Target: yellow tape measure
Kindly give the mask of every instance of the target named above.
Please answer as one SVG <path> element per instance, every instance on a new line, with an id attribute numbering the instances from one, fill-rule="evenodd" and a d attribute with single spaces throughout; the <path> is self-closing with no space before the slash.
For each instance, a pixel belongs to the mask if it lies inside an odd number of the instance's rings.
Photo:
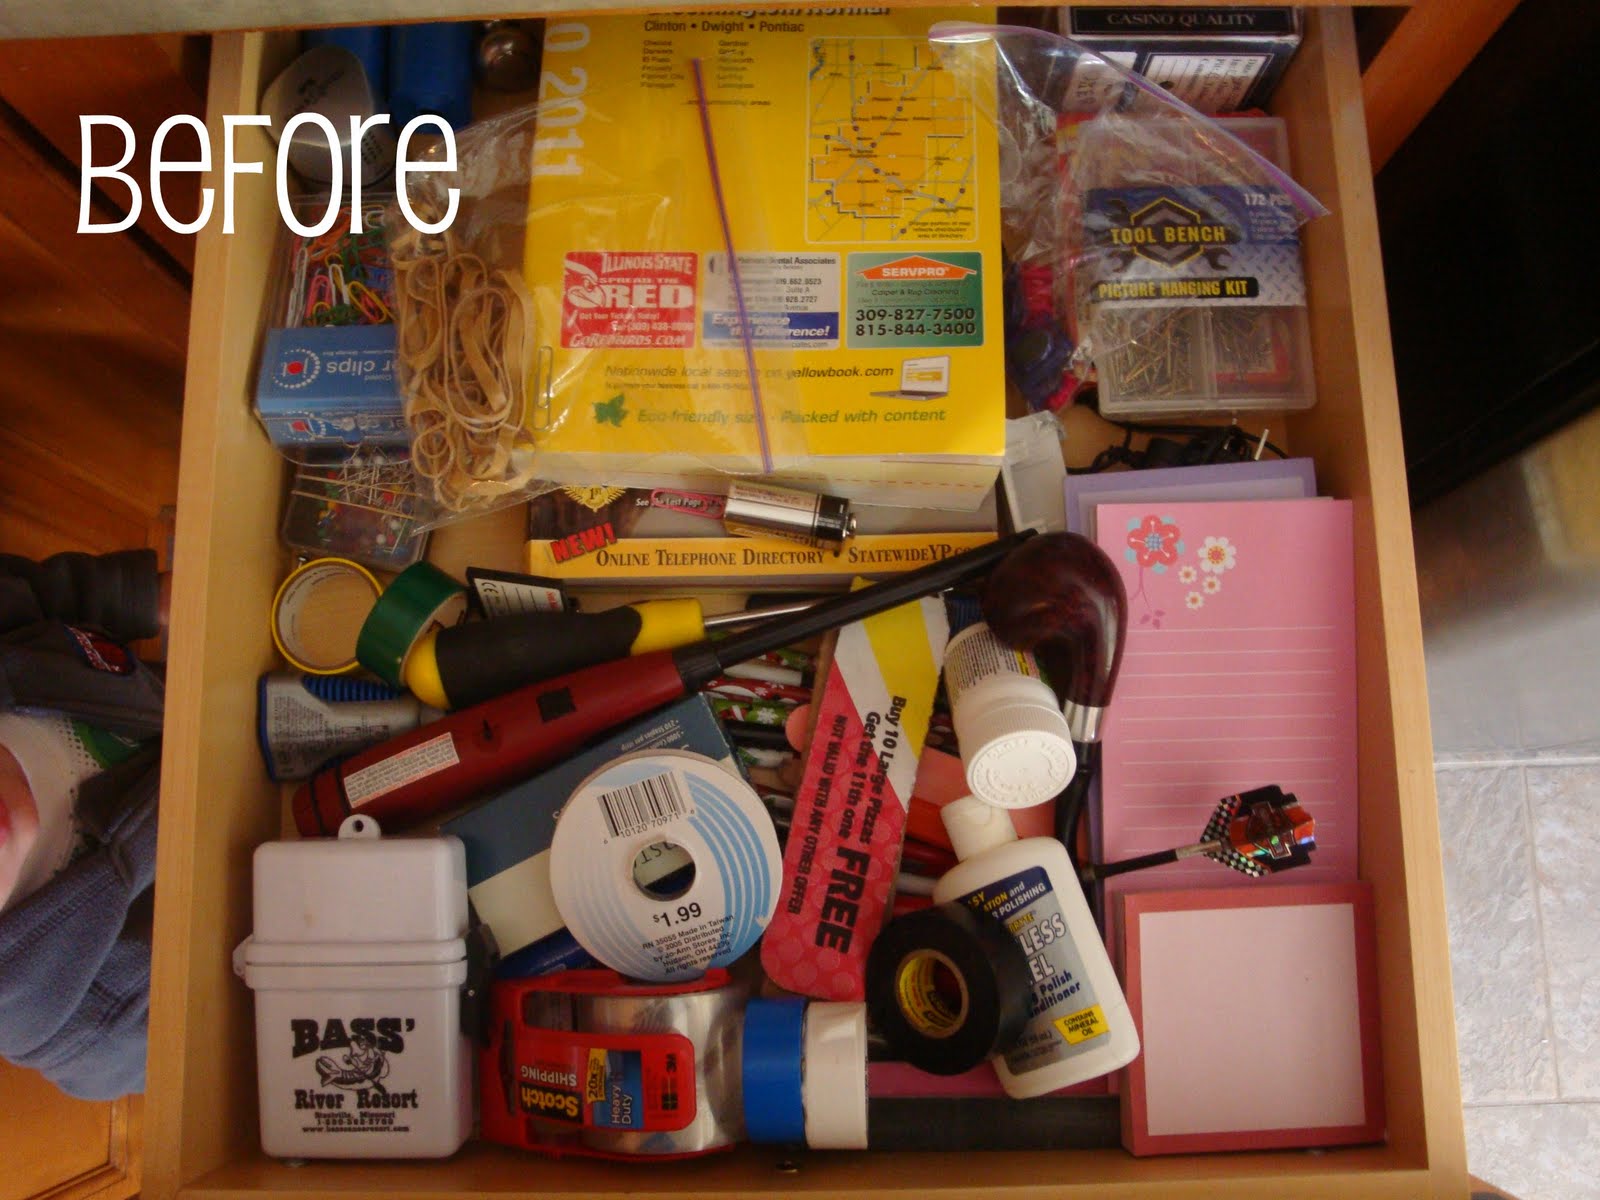
<path id="1" fill-rule="evenodd" d="M 272 605 L 270 628 L 276 648 L 293 668 L 312 674 L 331 675 L 349 672 L 357 667 L 356 645 L 360 630 L 382 593 L 382 586 L 374 575 L 362 565 L 344 558 L 326 557 L 308 561 L 291 572 L 278 589 Z"/>

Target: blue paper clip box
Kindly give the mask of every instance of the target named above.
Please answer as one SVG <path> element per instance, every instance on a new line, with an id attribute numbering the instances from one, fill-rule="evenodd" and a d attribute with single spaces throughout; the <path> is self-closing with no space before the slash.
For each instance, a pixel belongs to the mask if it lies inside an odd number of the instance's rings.
<path id="1" fill-rule="evenodd" d="M 265 335 L 256 391 L 256 411 L 272 442 L 279 447 L 351 449 L 356 446 L 405 446 L 408 442 L 396 365 L 396 328 L 388 324 L 365 326 L 315 326 L 269 329 Z"/>

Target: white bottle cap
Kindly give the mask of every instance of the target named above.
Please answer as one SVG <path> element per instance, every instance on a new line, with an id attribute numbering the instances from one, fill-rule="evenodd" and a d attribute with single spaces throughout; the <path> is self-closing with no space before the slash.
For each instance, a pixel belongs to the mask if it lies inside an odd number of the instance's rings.
<path id="1" fill-rule="evenodd" d="M 941 817 L 958 859 L 965 860 L 976 856 L 988 850 L 1008 844 L 1019 839 L 1008 811 L 988 804 L 973 795 L 949 803 L 942 808 Z"/>
<path id="2" fill-rule="evenodd" d="M 1053 691 L 1043 680 L 1033 656 L 1002 644 L 985 623 L 971 625 L 950 640 L 944 658 L 944 676 L 969 790 L 986 802 L 1004 808 L 1024 808 L 1045 802 L 1062 791 L 1071 780 L 1077 762 L 1068 725 Z"/>
<path id="3" fill-rule="evenodd" d="M 1076 758 L 1066 721 L 1048 689 L 1040 685 L 1041 697 L 1027 697 L 1015 702 L 998 701 L 964 713 L 957 734 L 969 788 L 986 803 L 1005 808 L 1026 808 L 1044 802 L 1060 793 L 1074 777 Z"/>
<path id="4" fill-rule="evenodd" d="M 812 1001 L 805 1013 L 803 1100 L 806 1146 L 815 1149 L 867 1149 L 867 1065 L 868 1045 L 866 1010 L 864 1003 L 826 1002 Z"/>

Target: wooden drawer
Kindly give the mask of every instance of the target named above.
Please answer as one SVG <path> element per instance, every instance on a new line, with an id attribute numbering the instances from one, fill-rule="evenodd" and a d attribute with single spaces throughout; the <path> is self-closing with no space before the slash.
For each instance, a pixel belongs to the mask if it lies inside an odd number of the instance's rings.
<path id="1" fill-rule="evenodd" d="M 1325 489 L 1356 502 L 1362 875 L 1376 886 L 1388 1143 L 1384 1147 L 1138 1160 L 1120 1152 L 964 1155 L 812 1154 L 782 1174 L 774 1151 L 756 1147 L 692 1163 L 632 1169 L 581 1161 L 553 1162 L 475 1143 L 449 1162 L 417 1165 L 315 1164 L 293 1168 L 264 1158 L 258 1147 L 251 995 L 230 972 L 229 951 L 250 929 L 250 852 L 282 829 L 282 796 L 264 777 L 253 737 L 255 677 L 275 664 L 265 614 L 287 559 L 275 536 L 285 468 L 250 415 L 251 372 L 276 217 L 270 177 L 240 177 L 233 237 L 211 225 L 198 243 L 181 471 L 163 797 L 147 1129 L 146 1196 L 239 1197 L 276 1193 L 447 1196 L 486 1192 L 524 1195 L 817 1193 L 822 1194 L 1311 1197 L 1467 1195 L 1435 798 L 1409 515 L 1352 21 L 1344 9 L 1311 10 L 1306 41 L 1278 94 L 1277 111 L 1289 119 L 1295 174 L 1334 211 L 1304 231 L 1319 402 L 1310 412 L 1271 423 L 1302 453 L 1314 454 Z M 220 146 L 222 114 L 252 112 L 263 83 L 289 55 L 287 40 L 249 33 L 215 40 L 210 100 L 213 144 Z M 517 515 L 438 539 L 436 558 L 458 569 L 467 558 L 516 565 L 520 528 Z M 271 160 L 259 137 L 241 155 Z"/>

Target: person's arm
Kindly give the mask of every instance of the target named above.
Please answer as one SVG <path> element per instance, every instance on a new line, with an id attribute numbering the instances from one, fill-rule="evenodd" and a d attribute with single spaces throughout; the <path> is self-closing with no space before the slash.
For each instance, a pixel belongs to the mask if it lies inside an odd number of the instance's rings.
<path id="1" fill-rule="evenodd" d="M 155 553 L 149 548 L 97 556 L 79 553 L 61 553 L 38 563 L 18 556 L 0 555 L 0 633 L 44 619 L 97 628 L 118 641 L 125 642 L 158 636 L 163 623 L 162 589 Z"/>

